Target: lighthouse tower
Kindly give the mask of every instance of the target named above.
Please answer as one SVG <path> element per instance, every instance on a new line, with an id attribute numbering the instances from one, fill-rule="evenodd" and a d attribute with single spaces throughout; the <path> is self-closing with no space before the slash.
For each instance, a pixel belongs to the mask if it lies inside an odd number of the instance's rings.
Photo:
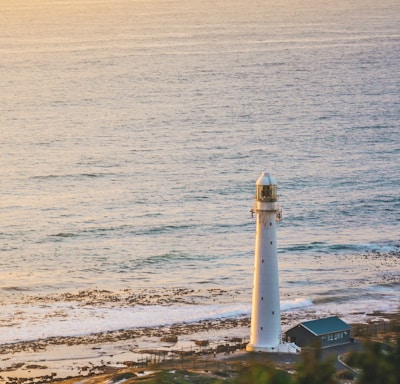
<path id="1" fill-rule="evenodd" d="M 267 172 L 263 172 L 256 182 L 256 192 L 254 206 L 252 211 L 256 216 L 256 233 L 252 309 L 250 343 L 246 346 L 247 351 L 258 352 L 277 352 L 281 351 L 289 352 L 281 342 L 281 329 L 279 283 L 277 253 L 276 226 L 280 218 L 280 213 L 277 192 L 277 184 L 275 179 Z"/>

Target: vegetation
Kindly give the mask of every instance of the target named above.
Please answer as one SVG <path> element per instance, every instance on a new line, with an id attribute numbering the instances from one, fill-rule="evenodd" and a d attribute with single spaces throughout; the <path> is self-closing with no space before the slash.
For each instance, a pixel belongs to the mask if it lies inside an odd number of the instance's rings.
<path id="1" fill-rule="evenodd" d="M 239 373 L 238 377 L 232 381 L 235 384 L 257 384 L 261 383 L 276 384 L 287 384 L 291 383 L 291 378 L 290 374 L 284 371 L 278 369 L 271 363 L 263 364 L 259 363 L 255 363 L 250 366 L 243 368 Z"/>
<path id="2" fill-rule="evenodd" d="M 296 373 L 292 376 L 284 372 L 278 370 L 270 363 L 266 365 L 256 364 L 246 368 L 240 372 L 238 378 L 233 381 L 234 384 L 335 384 L 339 383 L 339 379 L 351 380 L 355 379 L 353 373 L 345 370 L 337 373 L 334 366 L 334 360 L 330 359 L 323 361 L 320 347 L 316 347 L 303 350 L 301 360 L 296 366 Z M 364 342 L 364 347 L 362 352 L 353 352 L 348 360 L 348 364 L 359 369 L 360 373 L 356 380 L 357 384 L 400 384 L 400 335 L 394 343 L 379 343 L 370 341 Z"/>
<path id="3" fill-rule="evenodd" d="M 347 364 L 356 367 L 360 370 L 360 374 L 357 380 L 357 384 L 399 384 L 400 380 L 400 336 L 398 336 L 396 342 L 393 344 L 379 343 L 371 341 L 367 341 L 364 346 L 363 352 L 351 354 Z"/>
<path id="4" fill-rule="evenodd" d="M 139 383 L 144 384 L 216 384 L 216 378 L 202 375 L 197 373 L 190 372 L 185 370 L 180 370 L 178 371 L 169 371 L 159 372 L 155 374 L 148 377 L 141 377 Z M 138 381 L 131 381 L 122 381 L 126 384 L 139 382 Z"/>
<path id="5" fill-rule="evenodd" d="M 343 380 L 349 381 L 350 380 L 354 380 L 355 376 L 354 373 L 348 370 L 345 369 L 340 371 L 336 374 L 338 378 L 338 379 Z"/>
<path id="6" fill-rule="evenodd" d="M 115 375 L 111 381 L 113 383 L 117 383 L 123 381 L 124 381 L 131 378 L 136 377 L 135 373 L 127 372 L 125 373 L 117 374 L 116 377 Z"/>
<path id="7" fill-rule="evenodd" d="M 299 384 L 335 384 L 339 382 L 336 376 L 336 371 L 333 358 L 323 361 L 321 347 L 318 345 L 313 348 L 303 349 L 302 354 L 302 359 L 297 366 L 297 374 L 296 372 L 294 383 Z"/>

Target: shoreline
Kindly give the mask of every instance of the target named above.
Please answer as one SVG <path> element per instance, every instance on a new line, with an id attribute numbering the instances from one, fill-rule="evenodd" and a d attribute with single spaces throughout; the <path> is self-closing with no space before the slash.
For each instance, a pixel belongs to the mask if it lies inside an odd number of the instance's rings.
<path id="1" fill-rule="evenodd" d="M 170 354 L 172 359 L 174 354 L 188 350 L 192 351 L 205 349 L 212 350 L 223 350 L 223 346 L 245 344 L 249 337 L 250 317 L 228 319 L 206 320 L 194 323 L 180 323 L 167 326 L 145 327 L 124 330 L 104 332 L 82 336 L 62 337 L 55 337 L 0 345 L 0 383 L 9 384 L 23 381 L 27 384 L 52 382 L 75 377 L 96 375 L 114 370 L 122 369 L 136 364 L 149 355 L 159 353 Z M 380 312 L 376 313 L 366 314 L 372 322 L 379 320 L 383 321 L 393 318 L 397 314 Z M 282 313 L 282 324 L 304 321 Z"/>
<path id="2" fill-rule="evenodd" d="M 110 370 L 124 368 L 137 362 L 156 351 L 164 351 L 172 354 L 189 349 L 202 348 L 201 345 L 196 348 L 196 341 L 207 341 L 208 346 L 215 346 L 219 343 L 225 343 L 232 339 L 244 338 L 248 332 L 249 317 L 240 319 L 229 319 L 175 324 L 170 326 L 146 327 L 127 330 L 113 331 L 74 337 L 55 337 L 44 339 L 0 345 L 0 360 L 1 366 L 0 383 L 11 383 L 23 378 L 25 383 L 41 383 L 81 376 L 88 376 Z M 228 339 L 225 335 L 235 327 L 235 338 L 230 334 Z M 176 342 L 163 341 L 172 337 L 176 337 Z"/>

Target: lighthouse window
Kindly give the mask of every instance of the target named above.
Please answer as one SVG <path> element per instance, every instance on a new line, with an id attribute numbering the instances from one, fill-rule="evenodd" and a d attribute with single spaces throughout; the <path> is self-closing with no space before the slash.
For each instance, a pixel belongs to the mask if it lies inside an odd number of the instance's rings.
<path id="1" fill-rule="evenodd" d="M 272 241 L 270 243 L 272 246 Z"/>
<path id="2" fill-rule="evenodd" d="M 277 199 L 277 186 L 275 185 L 259 185 L 257 188 L 257 197 L 256 195 L 257 200 L 264 201 L 276 201 Z"/>

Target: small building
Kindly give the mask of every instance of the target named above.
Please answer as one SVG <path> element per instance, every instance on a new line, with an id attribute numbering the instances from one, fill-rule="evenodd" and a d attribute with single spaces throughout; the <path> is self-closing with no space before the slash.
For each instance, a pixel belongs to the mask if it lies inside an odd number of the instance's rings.
<path id="1" fill-rule="evenodd" d="M 349 343 L 351 340 L 350 336 L 351 326 L 336 316 L 325 318 L 309 321 L 305 321 L 290 329 L 286 333 L 286 341 L 294 343 L 300 347 L 308 346 L 319 341 L 321 348 L 325 348 Z"/>

